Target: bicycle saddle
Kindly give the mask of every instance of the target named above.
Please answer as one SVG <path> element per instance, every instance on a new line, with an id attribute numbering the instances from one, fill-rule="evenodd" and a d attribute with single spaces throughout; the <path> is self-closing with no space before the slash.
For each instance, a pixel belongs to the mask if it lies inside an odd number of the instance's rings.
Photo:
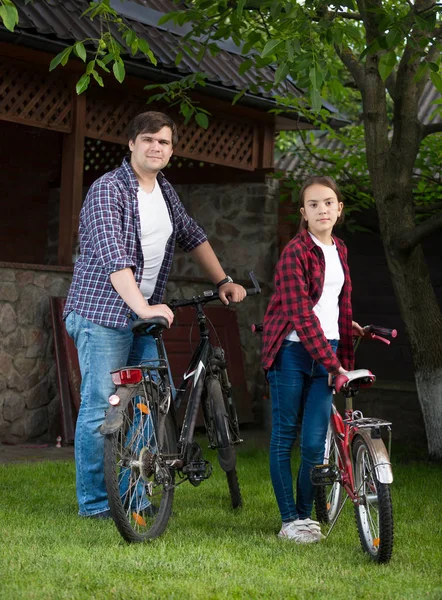
<path id="1" fill-rule="evenodd" d="M 339 393 L 343 389 L 351 389 L 368 388 L 372 386 L 376 379 L 375 375 L 366 369 L 359 369 L 340 374 L 335 378 L 334 385 L 336 392 Z"/>
<path id="2" fill-rule="evenodd" d="M 149 319 L 140 319 L 135 321 L 130 325 L 132 332 L 136 335 L 152 335 L 156 331 L 161 331 L 170 327 L 166 318 L 160 316 L 156 316 Z"/>

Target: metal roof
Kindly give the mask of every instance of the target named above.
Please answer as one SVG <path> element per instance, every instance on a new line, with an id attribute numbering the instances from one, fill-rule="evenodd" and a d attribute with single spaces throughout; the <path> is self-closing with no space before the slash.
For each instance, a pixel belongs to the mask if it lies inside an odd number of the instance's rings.
<path id="1" fill-rule="evenodd" d="M 179 50 L 180 39 L 186 31 L 186 26 L 180 27 L 171 22 L 158 26 L 158 20 L 165 12 L 176 11 L 178 7 L 172 0 L 111 0 L 111 6 L 120 13 L 123 20 L 136 31 L 139 36 L 147 40 L 159 63 L 155 68 L 140 52 L 134 57 L 130 54 L 124 59 L 128 72 L 154 80 L 164 82 L 176 80 L 196 72 L 204 72 L 207 77 L 206 93 L 231 101 L 236 93 L 248 88 L 252 84 L 258 84 L 257 93 L 248 92 L 241 98 L 240 103 L 263 111 L 277 106 L 273 96 L 291 94 L 300 97 L 305 93 L 289 78 L 269 91 L 257 82 L 273 83 L 275 71 L 271 66 L 260 70 L 252 68 L 242 75 L 238 74 L 238 67 L 246 59 L 240 53 L 240 49 L 230 41 L 220 43 L 221 51 L 214 57 L 208 52 L 200 62 L 185 53 L 179 65 L 175 65 L 175 58 Z M 26 5 L 25 0 L 15 0 L 19 15 L 19 24 L 12 35 L 0 24 L 0 38 L 51 52 L 58 52 L 65 46 L 87 38 L 97 39 L 100 34 L 100 21 L 81 16 L 89 6 L 88 0 L 35 0 Z M 295 114 L 275 116 L 276 129 L 311 128 L 308 120 Z M 330 112 L 330 124 L 337 127 L 348 123 L 338 115 L 335 108 L 326 103 L 326 107 Z M 115 26 L 111 26 L 113 35 L 121 44 L 125 45 Z"/>
<path id="2" fill-rule="evenodd" d="M 160 2 L 156 0 L 134 0 L 122 2 L 112 0 L 112 6 L 121 14 L 124 21 L 134 29 L 139 36 L 146 39 L 158 61 L 158 66 L 180 76 L 188 75 L 195 72 L 204 72 L 210 82 L 229 88 L 237 92 L 261 80 L 272 83 L 274 79 L 274 70 L 270 67 L 259 71 L 252 68 L 243 75 L 238 75 L 238 67 L 244 60 L 237 48 L 236 52 L 221 50 L 217 56 L 213 57 L 208 52 L 198 64 L 196 59 L 185 54 L 180 64 L 176 66 L 175 61 L 181 36 L 168 30 L 168 23 L 159 28 L 155 25 L 145 23 L 157 20 L 163 13 L 178 8 L 171 2 Z M 36 32 L 41 35 L 70 44 L 76 40 L 99 37 L 100 25 L 98 20 L 93 20 L 80 16 L 89 6 L 88 0 L 35 0 L 27 4 L 22 0 L 16 0 L 19 17 L 19 22 L 16 32 Z M 301 97 L 302 93 L 291 81 L 287 81 L 268 92 L 262 86 L 258 87 L 258 95 L 269 99 L 275 94 L 289 92 Z M 126 16 L 129 8 L 135 9 L 134 17 L 146 10 L 144 22 L 136 21 Z M 121 45 L 126 46 L 116 28 L 112 26 L 112 32 Z M 148 66 L 149 64 L 140 52 L 134 58 Z M 177 29 L 171 23 L 170 28 Z"/>

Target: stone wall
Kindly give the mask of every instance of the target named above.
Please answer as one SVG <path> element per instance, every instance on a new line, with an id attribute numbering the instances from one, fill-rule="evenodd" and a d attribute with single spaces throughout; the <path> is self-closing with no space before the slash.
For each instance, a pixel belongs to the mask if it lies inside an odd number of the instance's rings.
<path id="1" fill-rule="evenodd" d="M 29 440 L 55 438 L 59 433 L 59 400 L 56 382 L 56 374 L 52 343 L 52 330 L 49 303 L 49 296 L 65 296 L 71 280 L 71 273 L 46 270 L 11 268 L 0 268 L 0 440 L 13 443 Z"/>
<path id="2" fill-rule="evenodd" d="M 60 404 L 58 395 L 49 302 L 49 296 L 66 296 L 71 278 L 70 270 L 45 267 L 28 268 L 0 263 L 0 441 L 17 442 L 32 440 L 54 441 L 60 430 Z M 262 296 L 246 299 L 237 309 L 248 387 L 254 403 L 256 423 L 260 421 L 261 399 L 266 387 L 260 365 L 260 340 L 250 332 L 250 323 L 262 320 L 270 289 L 266 283 L 271 280 L 277 256 L 276 242 L 278 195 L 272 181 L 266 184 L 257 184 L 181 186 L 177 188 L 188 211 L 205 229 L 226 272 L 246 284 L 249 270 L 254 270 L 260 282 L 264 284 Z M 207 283 L 192 283 L 193 278 L 201 279 L 204 275 L 186 253 L 177 251 L 167 292 L 169 297 L 189 297 L 210 287 Z"/>

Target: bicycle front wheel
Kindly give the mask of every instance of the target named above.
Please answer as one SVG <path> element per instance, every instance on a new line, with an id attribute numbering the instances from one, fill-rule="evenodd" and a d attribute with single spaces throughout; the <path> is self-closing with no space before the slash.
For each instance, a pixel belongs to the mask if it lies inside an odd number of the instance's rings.
<path id="1" fill-rule="evenodd" d="M 374 560 L 379 563 L 388 562 L 391 558 L 393 546 L 393 515 L 390 489 L 389 485 L 379 482 L 375 472 L 375 461 L 369 447 L 361 436 L 356 436 L 352 446 L 354 462 L 354 472 L 355 484 L 360 501 L 360 505 L 355 505 L 355 516 L 362 547 L 370 556 Z"/>
<path id="2" fill-rule="evenodd" d="M 170 413 L 163 417 L 162 432 L 159 431 L 158 408 L 159 404 L 156 400 L 157 388 L 152 382 L 151 392 L 147 393 L 142 386 L 137 386 L 134 390 L 128 405 L 123 414 L 123 423 L 118 431 L 105 437 L 104 468 L 105 479 L 111 515 L 122 537 L 129 542 L 141 542 L 158 537 L 165 530 L 171 513 L 174 491 L 175 472 L 167 464 L 167 459 L 176 455 L 177 449 L 175 429 Z"/>
<path id="3" fill-rule="evenodd" d="M 232 507 L 235 508 L 242 506 L 242 498 L 236 470 L 236 454 L 234 445 L 233 445 L 230 431 L 228 410 L 220 382 L 219 380 L 213 377 L 209 377 L 206 383 L 207 393 L 210 409 L 212 425 L 216 439 L 216 445 L 218 452 L 218 458 L 221 468 L 225 471 L 227 479 Z"/>
<path id="4" fill-rule="evenodd" d="M 343 488 L 339 481 L 335 481 L 331 486 L 322 485 L 315 488 L 315 502 L 316 516 L 318 521 L 325 524 L 333 523 L 339 511 L 342 502 Z M 329 423 L 326 440 L 326 444 L 324 464 L 334 465 L 339 469 L 339 453 L 332 427 Z"/>

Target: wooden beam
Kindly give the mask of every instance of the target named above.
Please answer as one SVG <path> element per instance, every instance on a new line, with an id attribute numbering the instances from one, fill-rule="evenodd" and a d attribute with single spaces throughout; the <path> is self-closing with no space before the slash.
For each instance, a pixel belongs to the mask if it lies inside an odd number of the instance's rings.
<path id="1" fill-rule="evenodd" d="M 266 124 L 268 123 L 262 125 L 260 129 L 260 152 L 258 168 L 265 169 L 270 169 L 274 167 L 274 157 L 275 135 L 275 131 L 274 124 Z"/>
<path id="2" fill-rule="evenodd" d="M 83 176 L 86 109 L 86 98 L 85 94 L 78 96 L 75 91 L 75 83 L 72 83 L 73 88 L 73 129 L 71 134 L 65 134 L 63 141 L 60 199 L 59 242 L 58 251 L 58 265 L 71 265 L 74 240 L 76 240 L 78 229 L 78 221 L 83 199 Z"/>

